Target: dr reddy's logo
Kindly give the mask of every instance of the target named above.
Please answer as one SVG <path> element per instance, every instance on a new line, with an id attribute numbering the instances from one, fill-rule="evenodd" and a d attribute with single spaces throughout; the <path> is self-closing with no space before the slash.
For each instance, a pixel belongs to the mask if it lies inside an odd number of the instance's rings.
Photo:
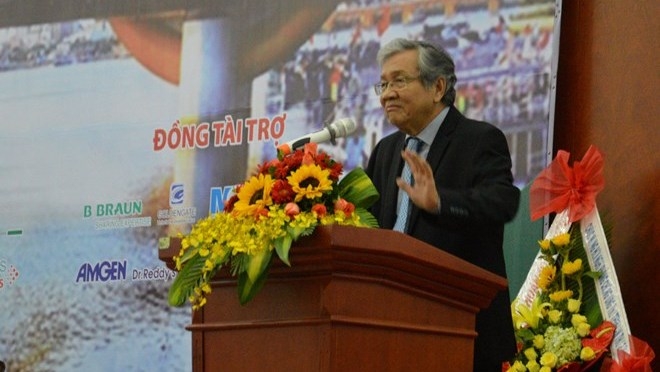
<path id="1" fill-rule="evenodd" d="M 184 185 L 179 183 L 175 183 L 177 184 L 172 184 L 170 187 L 170 206 L 175 206 L 183 204 L 184 200 Z"/>
<path id="2" fill-rule="evenodd" d="M 126 280 L 127 264 L 126 260 L 121 261 L 102 261 L 95 264 L 83 263 L 80 267 L 76 278 L 76 282 L 102 282 Z"/>

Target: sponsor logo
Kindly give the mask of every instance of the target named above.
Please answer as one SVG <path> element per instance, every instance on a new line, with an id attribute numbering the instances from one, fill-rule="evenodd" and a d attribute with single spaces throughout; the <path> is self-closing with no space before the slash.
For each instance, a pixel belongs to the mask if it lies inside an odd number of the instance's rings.
<path id="1" fill-rule="evenodd" d="M 177 273 L 164 266 L 157 265 L 134 268 L 130 268 L 127 260 L 104 260 L 97 262 L 86 262 L 81 264 L 76 275 L 75 283 L 101 283 L 125 281 L 171 281 L 175 278 Z"/>
<path id="2" fill-rule="evenodd" d="M 132 281 L 141 281 L 145 280 L 150 281 L 169 281 L 173 280 L 176 275 L 176 272 L 166 267 L 160 266 L 153 266 L 155 267 L 136 268 L 132 270 Z"/>
<path id="3" fill-rule="evenodd" d="M 76 282 L 98 282 L 121 281 L 126 280 L 127 266 L 127 260 L 114 260 L 112 261 L 103 261 L 92 264 L 93 263 L 83 263 L 80 267 L 77 274 Z"/>
<path id="4" fill-rule="evenodd" d="M 129 201 L 114 203 L 96 204 L 95 206 L 91 205 L 85 205 L 83 208 L 83 215 L 85 218 L 96 217 L 117 217 L 141 215 L 143 211 L 143 204 L 141 200 L 135 200 L 133 201 Z"/>
<path id="5" fill-rule="evenodd" d="M 118 229 L 138 227 L 147 227 L 152 225 L 151 217 L 141 217 L 143 210 L 143 204 L 141 200 L 126 201 L 83 206 L 83 218 L 88 219 L 93 219 L 96 230 Z"/>
<path id="6" fill-rule="evenodd" d="M 13 265 L 9 263 L 7 259 L 3 258 L 0 258 L 0 290 L 6 286 L 13 285 L 16 281 L 20 275 L 19 270 Z"/>
<path id="7" fill-rule="evenodd" d="M 170 209 L 157 210 L 157 226 L 180 224 L 191 224 L 195 222 L 197 217 L 197 209 L 194 207 L 184 206 L 185 198 L 185 188 L 184 184 L 178 183 L 170 185 Z"/>
<path id="8" fill-rule="evenodd" d="M 215 187 L 211 188 L 210 193 L 209 213 L 212 214 L 224 211 L 224 204 L 229 198 L 236 186 L 225 186 L 223 187 Z"/>
<path id="9" fill-rule="evenodd" d="M 179 183 L 175 183 L 177 184 L 172 184 L 170 187 L 170 206 L 175 206 L 182 205 L 184 201 L 184 185 Z"/>

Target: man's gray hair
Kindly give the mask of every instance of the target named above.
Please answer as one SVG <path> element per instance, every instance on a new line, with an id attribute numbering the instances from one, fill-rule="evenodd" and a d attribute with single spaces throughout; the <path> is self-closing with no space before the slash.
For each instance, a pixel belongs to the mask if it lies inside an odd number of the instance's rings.
<path id="1" fill-rule="evenodd" d="M 377 55 L 377 63 L 382 67 L 383 63 L 389 58 L 394 55 L 409 50 L 418 50 L 418 66 L 420 73 L 420 79 L 423 85 L 428 88 L 436 84 L 437 79 L 441 77 L 445 79 L 446 83 L 446 91 L 441 101 L 446 105 L 451 105 L 455 102 L 456 94 L 455 86 L 457 79 L 455 73 L 455 65 L 453 60 L 449 53 L 441 47 L 434 46 L 428 42 L 398 38 L 389 42 L 380 49 Z"/>

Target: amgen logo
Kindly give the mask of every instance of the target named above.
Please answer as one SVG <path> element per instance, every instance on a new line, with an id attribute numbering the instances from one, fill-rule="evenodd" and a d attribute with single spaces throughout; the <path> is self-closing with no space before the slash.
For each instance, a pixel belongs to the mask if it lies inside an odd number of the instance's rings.
<path id="1" fill-rule="evenodd" d="M 104 282 L 125 280 L 126 278 L 127 265 L 126 260 L 121 261 L 105 261 L 99 262 L 93 265 L 89 263 L 85 263 L 80 266 L 76 279 L 76 282 Z"/>

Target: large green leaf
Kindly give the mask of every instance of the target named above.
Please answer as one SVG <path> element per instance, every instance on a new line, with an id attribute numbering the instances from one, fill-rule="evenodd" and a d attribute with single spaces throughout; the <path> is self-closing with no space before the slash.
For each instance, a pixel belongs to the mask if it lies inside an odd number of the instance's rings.
<path id="1" fill-rule="evenodd" d="M 170 288 L 168 296 L 168 301 L 171 306 L 182 306 L 193 292 L 194 287 L 198 284 L 202 276 L 202 271 L 206 259 L 199 255 L 191 256 L 188 261 L 182 268 L 175 278 Z"/>
<path id="2" fill-rule="evenodd" d="M 595 279 L 585 274 L 582 278 L 583 289 L 582 306 L 582 313 L 587 318 L 590 325 L 594 328 L 598 326 L 603 320 L 594 280 Z M 579 258 L 582 260 L 584 271 L 590 272 L 591 270 L 581 235 L 579 223 L 575 223 L 571 230 L 571 239 L 573 246 L 570 253 L 570 260 L 573 261 Z M 577 284 L 568 287 L 576 293 L 578 289 Z"/>
<path id="3" fill-rule="evenodd" d="M 269 265 L 272 254 L 272 250 L 265 250 L 263 251 L 249 256 L 248 261 L 247 268 L 246 272 L 250 280 L 254 282 L 259 278 Z"/>
<path id="4" fill-rule="evenodd" d="M 290 234 L 286 234 L 285 236 L 277 239 L 273 241 L 275 248 L 277 254 L 281 261 L 284 262 L 287 266 L 291 266 L 289 259 L 289 253 L 293 240 Z"/>
<path id="5" fill-rule="evenodd" d="M 338 183 L 339 193 L 340 196 L 354 204 L 356 207 L 367 208 L 374 204 L 379 199 L 379 194 L 372 182 L 365 172 L 362 168 L 355 168 L 350 172 Z"/>
<path id="6" fill-rule="evenodd" d="M 266 281 L 271 263 L 272 260 L 268 259 L 267 263 L 265 268 L 256 279 L 257 280 L 252 281 L 246 271 L 238 275 L 237 285 L 239 301 L 241 305 L 244 305 L 251 301 L 254 296 L 261 290 Z"/>

